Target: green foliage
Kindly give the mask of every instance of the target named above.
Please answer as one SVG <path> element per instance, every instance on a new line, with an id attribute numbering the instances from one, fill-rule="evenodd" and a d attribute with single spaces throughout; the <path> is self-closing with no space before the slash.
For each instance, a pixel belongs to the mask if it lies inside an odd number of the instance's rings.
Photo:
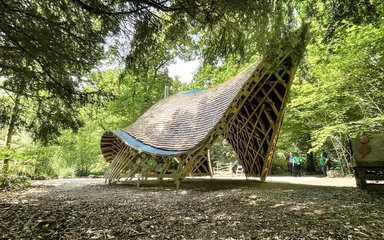
<path id="1" fill-rule="evenodd" d="M 189 86 L 193 89 L 208 89 L 229 79 L 234 76 L 238 73 L 243 69 L 249 66 L 256 59 L 253 57 L 247 62 L 241 63 L 239 60 L 239 56 L 235 57 L 229 58 L 219 64 L 213 64 L 206 62 L 202 65 L 201 65 L 196 74 L 193 81 Z"/>
<path id="2" fill-rule="evenodd" d="M 322 43 L 319 37 L 308 49 L 308 54 L 305 66 L 292 88 L 291 99 L 285 114 L 282 132 L 279 143 L 281 149 L 287 149 L 297 148 L 304 152 L 313 151 L 319 154 L 323 151 L 327 152 L 332 160 L 340 163 L 342 172 L 347 175 L 351 172 L 351 153 L 349 147 L 349 138 L 358 136 L 365 132 L 384 132 L 384 115 L 383 86 L 384 76 L 382 70 L 384 66 L 383 58 L 384 44 L 383 38 L 384 22 L 380 20 L 374 24 L 348 25 L 342 29 L 334 30 L 338 37 L 329 45 Z"/>
<path id="3" fill-rule="evenodd" d="M 73 101 L 80 88 L 80 83 L 85 81 L 81 78 L 85 72 L 89 72 L 103 55 L 103 48 L 102 44 L 106 35 L 116 29 L 110 22 L 99 18 L 93 14 L 85 11 L 75 2 L 63 0 L 57 1 L 38 1 L 29 0 L 25 1 L 2 1 L 0 14 L 2 21 L 0 40 L 2 54 L 0 60 L 1 74 L 5 79 L 0 86 L 5 89 L 21 95 L 48 101 L 53 97 L 61 97 L 66 104 Z"/>
<path id="4" fill-rule="evenodd" d="M 25 145 L 17 149 L 11 149 L 1 148 L 0 157 L 2 160 L 7 155 L 11 160 L 11 168 L 16 172 L 30 177 L 35 179 L 44 178 L 84 176 L 100 174 L 104 172 L 105 168 L 105 161 L 102 159 L 99 147 L 100 136 L 103 131 L 98 125 L 93 125 L 88 121 L 87 127 L 81 128 L 76 134 L 70 131 L 63 131 L 61 136 L 57 140 L 57 144 L 49 146 L 31 145 L 33 144 Z"/>
<path id="5" fill-rule="evenodd" d="M 0 189 L 8 189 L 21 188 L 30 186 L 30 179 L 26 176 L 13 173 L 9 173 L 5 174 L 2 172 L 0 172 Z"/>
<path id="6" fill-rule="evenodd" d="M 287 160 L 286 159 L 287 153 L 286 151 L 282 151 L 279 149 L 278 149 L 275 154 L 273 161 L 271 172 L 271 174 L 284 174 L 288 172 Z M 289 151 L 288 152 L 289 154 Z"/>
<path id="7" fill-rule="evenodd" d="M 45 147 L 28 143 L 15 148 L 8 149 L 6 148 L 0 148 L 0 159 L 9 158 L 10 160 L 10 170 L 18 174 L 24 175 L 33 178 L 46 178 L 53 177 L 57 176 L 54 171 L 52 167 L 53 153 L 53 147 Z"/>
<path id="8" fill-rule="evenodd" d="M 59 162 L 63 162 L 63 166 L 66 169 L 70 169 L 73 171 L 70 175 L 79 177 L 86 176 L 97 173 L 104 172 L 105 168 L 105 162 L 101 155 L 99 146 L 100 137 L 104 130 L 96 123 L 95 119 L 90 118 L 87 122 L 87 125 L 81 129 L 75 134 L 70 131 L 64 131 L 58 139 L 58 144 L 56 151 L 60 158 Z"/>
<path id="9" fill-rule="evenodd" d="M 109 21 L 104 20 L 82 9 L 76 2 L 63 0 L 57 1 L 41 1 L 27 0 L 25 1 L 0 1 L 0 17 L 3 21 L 0 28 L 0 90 L 0 96 L 9 96 L 12 101 L 8 101 L 6 107 L 0 107 L 0 116 L 8 115 L 17 121 L 17 126 L 29 130 L 33 139 L 41 141 L 45 146 L 59 134 L 59 129 L 64 128 L 77 129 L 81 126 L 78 109 L 81 105 L 92 99 L 91 91 L 84 91 L 84 85 L 92 85 L 85 76 L 91 71 L 104 55 L 103 50 L 104 37 L 118 28 Z M 0 117 L 0 125 L 12 125 L 9 118 Z M 14 108 L 17 104 L 20 100 L 20 107 Z"/>
<path id="10" fill-rule="evenodd" d="M 5 147 L 0 147 L 0 159 L 4 159 L 7 158 L 11 160 L 8 164 L 7 168 L 4 168 L 4 166 L 0 165 L 0 189 L 17 188 L 30 186 L 30 178 L 23 172 L 18 169 L 21 165 L 16 165 L 17 161 L 13 160 L 12 160 L 16 154 L 16 150 Z"/>
<path id="11" fill-rule="evenodd" d="M 218 137 L 215 141 L 211 149 L 211 161 L 214 163 L 237 163 L 237 158 L 236 154 L 230 144 L 222 137 Z"/>
<path id="12" fill-rule="evenodd" d="M 313 30 L 316 31 L 316 35 L 321 36 L 323 42 L 332 45 L 332 42 L 336 39 L 341 39 L 344 37 L 338 33 L 346 28 L 352 26 L 376 23 L 382 20 L 381 18 L 384 12 L 384 5 L 382 1 L 378 0 L 369 1 L 363 0 L 356 0 L 352 2 L 347 0 L 332 1 L 326 0 L 321 1 L 315 0 L 309 0 L 303 1 L 299 4 L 300 8 L 299 14 L 303 17 L 301 18 L 310 19 L 319 27 Z"/>

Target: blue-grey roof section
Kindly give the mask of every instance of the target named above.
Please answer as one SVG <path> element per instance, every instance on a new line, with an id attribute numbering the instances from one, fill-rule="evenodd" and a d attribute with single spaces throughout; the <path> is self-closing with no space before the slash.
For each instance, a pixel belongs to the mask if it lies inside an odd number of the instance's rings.
<path id="1" fill-rule="evenodd" d="M 138 140 L 127 133 L 123 131 L 115 131 L 114 134 L 131 147 L 139 151 L 141 151 L 153 154 L 162 155 L 177 155 L 185 153 L 187 151 L 181 151 L 167 150 L 156 148 L 152 146 L 146 144 Z"/>
<path id="2" fill-rule="evenodd" d="M 178 92 L 180 94 L 190 95 L 199 93 L 205 91 L 203 90 L 190 90 L 186 91 Z"/>

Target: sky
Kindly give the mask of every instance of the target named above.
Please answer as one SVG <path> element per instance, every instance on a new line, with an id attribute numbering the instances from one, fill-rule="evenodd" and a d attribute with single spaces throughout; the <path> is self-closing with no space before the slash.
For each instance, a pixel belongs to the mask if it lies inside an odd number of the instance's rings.
<path id="1" fill-rule="evenodd" d="M 193 76 L 195 72 L 196 72 L 199 65 L 199 61 L 198 60 L 188 61 L 181 60 L 180 58 L 176 58 L 174 64 L 169 65 L 168 69 L 169 73 L 168 73 L 170 77 L 175 78 L 175 76 L 178 76 L 180 81 L 184 83 L 189 83 L 193 80 Z"/>

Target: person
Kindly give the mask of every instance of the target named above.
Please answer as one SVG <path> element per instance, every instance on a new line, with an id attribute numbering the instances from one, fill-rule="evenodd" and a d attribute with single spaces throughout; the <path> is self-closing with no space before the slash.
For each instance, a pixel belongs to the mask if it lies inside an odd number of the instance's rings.
<path id="1" fill-rule="evenodd" d="M 286 157 L 287 162 L 288 170 L 291 176 L 293 175 L 293 168 L 292 159 L 292 155 L 290 152 Z"/>
<path id="2" fill-rule="evenodd" d="M 321 156 L 319 160 L 319 164 L 321 168 L 322 172 L 324 176 L 327 176 L 327 170 L 328 160 L 325 156 L 325 154 L 321 154 Z"/>
<path id="3" fill-rule="evenodd" d="M 297 176 L 301 177 L 301 159 L 298 153 L 299 152 L 295 152 L 293 155 L 292 161 L 293 163 L 294 172 L 294 176 L 297 177 Z"/>

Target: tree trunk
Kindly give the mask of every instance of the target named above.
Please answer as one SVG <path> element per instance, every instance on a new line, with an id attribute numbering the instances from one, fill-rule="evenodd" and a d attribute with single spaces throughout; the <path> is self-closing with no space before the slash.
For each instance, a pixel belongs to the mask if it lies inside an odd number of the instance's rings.
<path id="1" fill-rule="evenodd" d="M 12 148 L 11 147 L 11 143 L 15 128 L 15 126 L 18 116 L 19 112 L 20 98 L 19 94 L 17 94 L 15 100 L 11 115 L 11 117 L 8 128 L 6 136 L 5 147 L 8 149 Z M 9 160 L 9 155 L 6 155 L 4 159 L 3 169 L 2 169 L 4 173 L 7 173 L 8 172 L 9 164 L 10 158 Z"/>
<path id="2" fill-rule="evenodd" d="M 314 163 L 314 157 L 313 152 L 309 152 L 306 154 L 307 162 L 307 171 L 310 172 L 314 172 L 316 171 Z"/>

